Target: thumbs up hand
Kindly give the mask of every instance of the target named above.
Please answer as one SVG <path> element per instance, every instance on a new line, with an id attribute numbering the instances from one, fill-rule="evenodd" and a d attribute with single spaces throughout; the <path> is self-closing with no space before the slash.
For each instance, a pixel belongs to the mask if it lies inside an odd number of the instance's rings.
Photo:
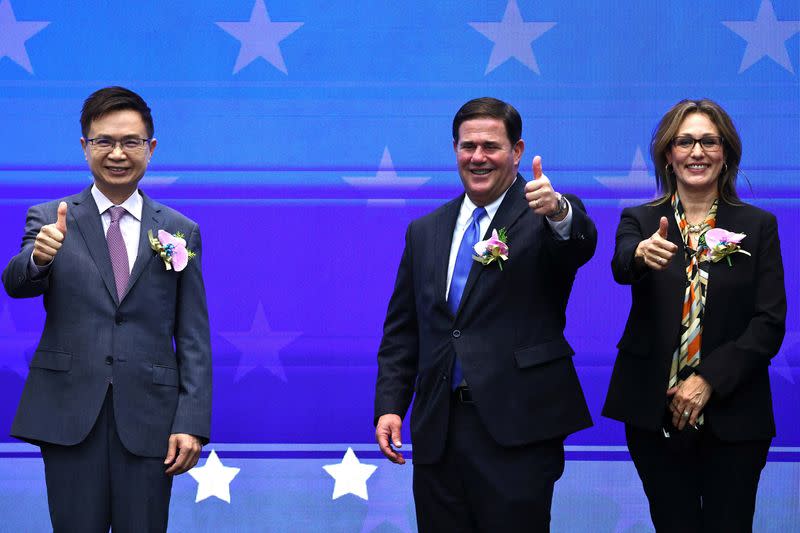
<path id="1" fill-rule="evenodd" d="M 667 240 L 669 224 L 667 217 L 661 217 L 659 223 L 659 228 L 651 237 L 640 242 L 635 252 L 635 257 L 637 261 L 654 270 L 658 271 L 665 270 L 677 252 L 678 247 L 673 243 Z"/>
<path id="2" fill-rule="evenodd" d="M 42 226 L 34 241 L 33 259 L 35 264 L 41 266 L 49 264 L 53 259 L 62 245 L 67 232 L 66 220 L 67 208 L 66 202 L 61 202 L 58 207 L 56 223 Z"/>
<path id="3" fill-rule="evenodd" d="M 533 158 L 532 169 L 533 179 L 526 184 L 525 189 L 525 196 L 531 209 L 538 215 L 548 216 L 558 211 L 559 207 L 559 195 L 555 192 L 549 179 L 543 173 L 542 168 L 541 157 L 537 155 Z M 563 219 L 566 214 L 564 211 L 559 219 Z"/>

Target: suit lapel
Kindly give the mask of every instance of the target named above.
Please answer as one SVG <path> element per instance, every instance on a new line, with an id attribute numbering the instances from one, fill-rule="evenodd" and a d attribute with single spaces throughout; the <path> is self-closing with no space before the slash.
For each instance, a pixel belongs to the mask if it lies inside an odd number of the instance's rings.
<path id="1" fill-rule="evenodd" d="M 483 237 L 483 240 L 487 239 L 492 233 L 493 229 L 509 228 L 524 213 L 528 206 L 523 193 L 525 182 L 521 175 L 518 175 L 516 180 L 508 190 L 486 233 Z M 461 313 L 473 287 L 474 287 L 482 273 L 486 270 L 486 267 L 477 261 L 473 261 L 461 298 L 457 315 Z"/>
<path id="2" fill-rule="evenodd" d="M 433 254 L 435 259 L 434 273 L 435 277 L 434 281 L 436 290 L 436 301 L 441 303 L 446 310 L 447 279 L 450 251 L 455 227 L 463 200 L 464 194 L 449 203 L 440 215 L 440 219 L 435 225 L 436 230 L 433 250 L 441 252 Z"/>
<path id="3" fill-rule="evenodd" d="M 145 193 L 140 191 L 143 199 L 142 215 L 140 227 L 139 244 L 136 261 L 131 272 L 127 289 L 123 299 L 124 300 L 131 291 L 134 285 L 145 269 L 147 264 L 156 256 L 150 246 L 148 235 L 149 230 L 156 236 L 161 221 L 160 210 Z"/>
<path id="4" fill-rule="evenodd" d="M 86 244 L 89 254 L 92 258 L 109 293 L 116 303 L 117 297 L 116 288 L 112 266 L 98 208 L 91 194 L 91 188 L 87 188 L 73 201 L 68 213 L 68 226 L 70 216 L 81 234 Z"/>
<path id="5" fill-rule="evenodd" d="M 736 262 L 751 259 L 741 254 L 735 254 L 731 258 L 733 266 L 729 266 L 725 259 L 715 262 L 710 262 L 708 269 L 708 291 L 706 297 L 706 307 L 704 313 L 704 329 L 715 330 L 717 326 L 714 321 L 717 313 L 708 313 L 712 308 L 712 303 L 730 301 L 730 297 L 719 292 L 721 287 L 731 287 L 729 283 L 725 281 L 728 277 L 737 275 Z M 734 207 L 719 199 L 715 227 L 735 232 L 741 232 L 744 228 L 736 226 Z M 724 313 L 719 316 L 724 318 Z"/>

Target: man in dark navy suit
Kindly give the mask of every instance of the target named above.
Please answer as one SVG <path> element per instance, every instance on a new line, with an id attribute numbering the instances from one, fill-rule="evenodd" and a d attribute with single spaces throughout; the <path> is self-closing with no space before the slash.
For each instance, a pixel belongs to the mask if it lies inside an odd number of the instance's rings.
<path id="1" fill-rule="evenodd" d="M 558 194 L 542 171 L 540 156 L 533 159 L 533 180 L 527 183 L 517 170 L 524 150 L 521 116 L 511 105 L 493 98 L 479 98 L 463 105 L 453 120 L 453 144 L 464 193 L 430 214 L 410 223 L 394 289 L 388 308 L 378 360 L 375 408 L 376 438 L 383 453 L 396 464 L 406 462 L 399 451 L 402 419 L 415 395 L 411 417 L 414 469 L 414 493 L 419 531 L 548 531 L 554 483 L 560 478 L 564 466 L 563 439 L 569 434 L 592 425 L 572 360 L 573 351 L 563 336 L 566 306 L 577 269 L 592 257 L 596 244 L 596 229 L 577 196 Z M 497 230 L 496 239 L 489 245 L 475 241 L 490 239 Z"/>
<path id="2" fill-rule="evenodd" d="M 7 293 L 16 298 L 43 296 L 47 322 L 33 359 L 11 431 L 12 435 L 40 446 L 45 467 L 50 515 L 55 532 L 121 532 L 166 531 L 172 477 L 193 468 L 210 433 L 211 385 L 211 357 L 208 318 L 201 268 L 201 243 L 198 225 L 176 211 L 153 201 L 137 188 L 156 146 L 150 109 L 140 96 L 122 87 L 107 87 L 92 94 L 84 103 L 81 118 L 83 150 L 93 177 L 93 184 L 78 194 L 29 208 L 21 250 L 9 263 L 1 276 Z M 164 244 L 162 255 L 153 250 L 148 233 L 158 239 L 160 229 Z"/>

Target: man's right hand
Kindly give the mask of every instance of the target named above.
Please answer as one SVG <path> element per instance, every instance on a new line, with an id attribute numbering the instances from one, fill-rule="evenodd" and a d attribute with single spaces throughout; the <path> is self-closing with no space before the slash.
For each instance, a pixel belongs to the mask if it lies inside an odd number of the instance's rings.
<path id="1" fill-rule="evenodd" d="M 381 451 L 391 462 L 398 464 L 405 464 L 405 460 L 402 454 L 394 449 L 402 447 L 401 436 L 402 418 L 395 414 L 385 414 L 380 417 L 377 423 L 375 435 Z"/>
<path id="2" fill-rule="evenodd" d="M 58 207 L 57 221 L 53 224 L 46 225 L 41 228 L 35 239 L 32 257 L 35 264 L 39 266 L 43 266 L 49 264 L 54 258 L 61 246 L 65 238 L 67 231 L 66 222 L 67 206 L 66 202 L 61 202 Z"/>

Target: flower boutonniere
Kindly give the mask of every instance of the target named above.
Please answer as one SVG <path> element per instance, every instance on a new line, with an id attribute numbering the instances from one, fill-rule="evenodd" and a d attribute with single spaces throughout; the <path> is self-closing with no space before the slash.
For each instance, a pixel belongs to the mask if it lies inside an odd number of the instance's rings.
<path id="1" fill-rule="evenodd" d="M 192 251 L 186 248 L 185 236 L 180 232 L 171 234 L 163 230 L 158 230 L 158 238 L 154 237 L 151 230 L 148 230 L 148 236 L 151 248 L 159 254 L 165 265 L 166 270 L 174 270 L 180 273 L 187 265 L 189 260 L 197 255 Z"/>
<path id="2" fill-rule="evenodd" d="M 721 228 L 712 228 L 705 233 L 703 237 L 707 250 L 708 257 L 711 261 L 716 263 L 723 259 L 727 260 L 729 267 L 732 265 L 730 256 L 738 252 L 749 256 L 752 254 L 740 248 L 740 243 L 747 236 L 744 234 L 730 232 Z"/>
<path id="3" fill-rule="evenodd" d="M 496 261 L 500 269 L 503 270 L 503 262 L 508 259 L 509 248 L 507 242 L 506 228 L 498 230 L 494 229 L 490 238 L 484 241 L 480 241 L 474 245 L 474 250 L 475 254 L 472 258 L 484 265 L 488 265 Z"/>

